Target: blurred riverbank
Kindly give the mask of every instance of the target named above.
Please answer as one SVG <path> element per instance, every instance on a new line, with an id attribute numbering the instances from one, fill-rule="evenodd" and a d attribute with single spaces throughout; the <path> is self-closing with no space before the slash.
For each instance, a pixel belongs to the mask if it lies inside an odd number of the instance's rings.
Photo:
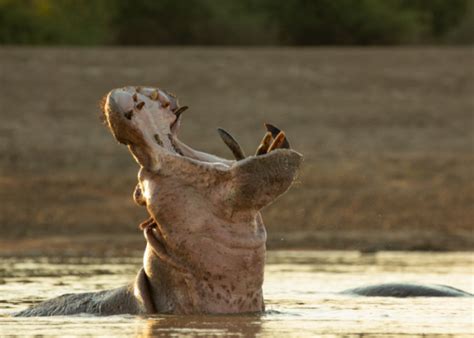
<path id="1" fill-rule="evenodd" d="M 264 132 L 262 123 L 271 122 L 285 130 L 293 147 L 305 155 L 305 161 L 300 176 L 292 190 L 263 212 L 271 248 L 295 248 L 377 250 L 474 250 L 472 227 L 474 215 L 473 91 L 473 51 L 468 48 L 262 48 L 250 49 L 216 48 L 4 48 L 0 49 L 2 93 L 0 97 L 2 123 L 0 127 L 0 250 L 20 251 L 32 245 L 46 250 L 55 243 L 66 250 L 78 242 L 87 246 L 113 245 L 109 237 L 120 238 L 117 245 L 142 249 L 143 241 L 136 225 L 146 218 L 145 210 L 134 205 L 131 195 L 136 182 L 137 167 L 123 146 L 117 145 L 99 119 L 97 104 L 102 95 L 114 87 L 133 84 L 159 86 L 177 94 L 181 103 L 191 107 L 182 121 L 181 138 L 193 147 L 223 156 L 231 157 L 214 130 L 219 126 L 229 130 L 251 154 Z"/>

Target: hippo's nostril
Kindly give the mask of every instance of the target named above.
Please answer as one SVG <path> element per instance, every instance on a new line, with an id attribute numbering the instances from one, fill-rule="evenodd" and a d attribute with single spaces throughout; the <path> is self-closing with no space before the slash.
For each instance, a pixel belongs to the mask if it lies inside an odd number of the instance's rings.
<path id="1" fill-rule="evenodd" d="M 132 110 L 125 112 L 124 116 L 129 120 L 131 120 L 131 119 L 133 115 L 133 110 Z"/>
<path id="2" fill-rule="evenodd" d="M 138 100 L 137 95 L 135 92 L 132 97 L 134 102 L 137 102 L 137 98 Z"/>

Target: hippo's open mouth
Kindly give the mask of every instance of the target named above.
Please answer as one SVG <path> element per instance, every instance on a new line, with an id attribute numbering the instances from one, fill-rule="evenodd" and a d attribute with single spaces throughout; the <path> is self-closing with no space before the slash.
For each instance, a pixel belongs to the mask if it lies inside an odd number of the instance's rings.
<path id="1" fill-rule="evenodd" d="M 179 105 L 177 98 L 173 95 L 161 89 L 146 87 L 134 87 L 130 86 L 113 90 L 105 97 L 103 111 L 107 123 L 116 139 L 121 143 L 128 145 L 131 151 L 137 160 L 142 166 L 157 169 L 159 165 L 158 157 L 163 151 L 168 155 L 181 156 L 205 162 L 209 165 L 230 167 L 234 162 L 213 155 L 197 151 L 180 141 L 177 137 L 182 114 L 188 107 Z M 254 155 L 263 155 L 277 149 L 288 149 L 289 145 L 284 132 L 269 124 L 266 124 L 267 131 Z M 241 160 L 246 157 L 242 149 L 232 136 L 224 130 L 219 128 L 218 133 L 232 152 L 236 160 Z"/>
<path id="2" fill-rule="evenodd" d="M 152 155 L 155 145 L 159 146 L 170 154 L 183 155 L 183 152 L 177 144 L 175 139 L 180 122 L 182 112 L 186 110 L 186 106 L 180 107 L 175 96 L 159 89 L 144 87 L 130 87 L 132 86 L 112 90 L 106 97 L 103 111 L 106 120 L 115 138 L 121 143 L 128 145 L 139 162 L 142 159 L 148 162 L 154 159 L 145 157 Z"/>

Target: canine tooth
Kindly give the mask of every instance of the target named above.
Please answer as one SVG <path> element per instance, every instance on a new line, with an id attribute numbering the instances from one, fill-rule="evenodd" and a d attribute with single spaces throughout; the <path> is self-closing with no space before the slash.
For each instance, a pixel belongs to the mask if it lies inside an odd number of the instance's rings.
<path id="1" fill-rule="evenodd" d="M 175 120 L 170 127 L 172 131 L 175 127 L 178 122 L 181 115 L 184 111 L 188 109 L 188 106 L 183 106 L 177 109 L 177 110 L 173 112 L 175 114 L 176 118 Z"/>
<path id="2" fill-rule="evenodd" d="M 218 128 L 217 130 L 220 136 L 224 142 L 229 148 L 232 152 L 234 156 L 237 161 L 245 158 L 245 155 L 242 149 L 238 143 L 228 132 L 221 128 Z"/>
<path id="3" fill-rule="evenodd" d="M 179 107 L 174 113 L 175 114 L 177 118 L 179 118 L 181 114 L 189 108 L 188 106 L 181 106 L 183 107 Z"/>
<path id="4" fill-rule="evenodd" d="M 144 107 L 145 103 L 146 102 L 141 101 L 143 102 L 139 102 L 136 106 L 137 109 L 140 110 Z"/>
<path id="5" fill-rule="evenodd" d="M 266 154 L 273 140 L 272 135 L 270 132 L 267 132 L 264 136 L 256 152 L 255 156 Z"/>
<path id="6" fill-rule="evenodd" d="M 270 152 L 274 150 L 282 147 L 286 139 L 285 133 L 281 131 L 280 131 L 273 141 L 268 150 L 268 152 Z"/>

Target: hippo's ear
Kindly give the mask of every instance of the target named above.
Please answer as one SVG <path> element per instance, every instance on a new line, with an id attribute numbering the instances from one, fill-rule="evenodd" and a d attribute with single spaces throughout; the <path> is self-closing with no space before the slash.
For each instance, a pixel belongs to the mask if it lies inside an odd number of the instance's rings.
<path id="1" fill-rule="evenodd" d="M 286 149 L 277 149 L 265 155 L 248 157 L 244 160 L 237 162 L 231 170 L 232 182 L 232 188 L 228 197 L 231 202 L 233 208 L 240 210 L 251 209 L 258 210 L 269 204 L 282 194 L 287 191 L 293 182 L 296 176 L 302 160 L 302 155 L 292 150 Z"/>

